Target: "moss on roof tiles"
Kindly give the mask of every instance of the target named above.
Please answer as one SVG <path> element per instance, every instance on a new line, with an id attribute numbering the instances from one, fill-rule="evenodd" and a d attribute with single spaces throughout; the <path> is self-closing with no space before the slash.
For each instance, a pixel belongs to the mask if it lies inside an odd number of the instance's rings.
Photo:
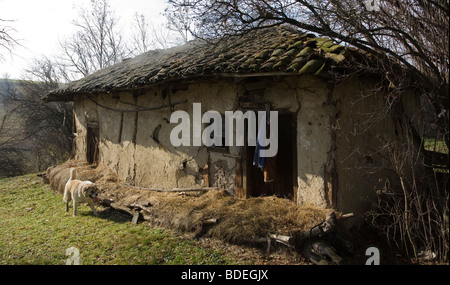
<path id="1" fill-rule="evenodd" d="M 320 58 L 316 58 L 316 59 L 309 60 L 298 72 L 298 74 L 318 74 L 323 70 L 325 63 L 325 61 L 324 60 Z"/>
<path id="2" fill-rule="evenodd" d="M 196 40 L 171 49 L 151 51 L 101 70 L 80 80 L 68 84 L 62 88 L 51 92 L 47 97 L 46 101 L 58 101 L 58 98 L 67 98 L 76 94 L 100 92 L 108 90 L 120 90 L 144 86 L 169 80 L 208 76 L 216 74 L 230 73 L 235 74 L 257 72 L 278 72 L 298 74 L 323 74 L 326 70 L 342 63 L 346 57 L 344 52 L 345 48 L 326 38 L 317 37 L 311 34 L 304 34 L 295 29 L 284 26 L 280 26 L 253 31 L 241 36 L 233 36 L 219 40 L 216 44 L 200 40 Z"/>
<path id="3" fill-rule="evenodd" d="M 274 50 L 271 56 L 274 57 L 280 56 L 280 55 L 284 54 L 286 50 L 281 48 L 277 48 L 279 49 Z"/>
<path id="4" fill-rule="evenodd" d="M 329 52 L 325 54 L 325 58 L 331 58 L 334 62 L 338 63 L 342 62 L 345 58 L 345 56 L 344 55 L 340 53 L 341 54 L 329 53 Z"/>
<path id="5" fill-rule="evenodd" d="M 340 45 L 336 44 L 334 45 L 333 45 L 329 47 L 322 47 L 321 49 L 326 52 L 335 53 L 337 53 L 345 49 L 344 48 L 344 47 Z"/>
<path id="6" fill-rule="evenodd" d="M 304 47 L 297 55 L 297 57 L 305 57 L 313 53 L 314 52 L 313 48 L 312 48 L 308 46 Z"/>

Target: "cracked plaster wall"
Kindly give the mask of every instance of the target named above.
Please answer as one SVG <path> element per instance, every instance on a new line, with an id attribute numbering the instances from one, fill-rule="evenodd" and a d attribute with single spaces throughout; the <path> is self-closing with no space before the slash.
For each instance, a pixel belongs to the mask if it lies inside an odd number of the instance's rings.
<path id="1" fill-rule="evenodd" d="M 107 110 L 86 99 L 76 99 L 75 104 L 76 121 L 78 130 L 76 159 L 85 159 L 86 153 L 85 137 L 87 121 L 96 119 L 100 127 L 100 162 L 115 171 L 119 177 L 133 185 L 152 188 L 195 187 L 205 186 L 205 173 L 210 173 L 210 185 L 226 189 L 234 195 L 235 175 L 237 165 L 235 157 L 240 155 L 240 147 L 230 147 L 227 153 L 210 149 L 203 146 L 173 147 L 170 141 L 170 131 L 177 125 L 168 123 L 172 112 L 169 108 L 151 111 L 131 112 L 119 112 Z M 332 143 L 329 127 L 329 114 L 335 111 L 328 102 L 329 90 L 323 82 L 312 77 L 305 76 L 300 78 L 293 78 L 281 81 L 267 88 L 264 95 L 264 100 L 271 103 L 271 109 L 286 112 L 297 113 L 297 162 L 298 200 L 299 204 L 309 204 L 326 207 L 324 170 Z M 187 90 L 180 90 L 170 96 L 171 102 L 189 100 L 187 104 L 175 105 L 174 110 L 184 110 L 190 114 L 192 123 L 192 102 L 202 102 L 202 113 L 212 109 L 224 114 L 225 111 L 236 110 L 241 89 L 232 81 L 221 81 L 213 83 L 191 83 Z M 101 95 L 95 98 L 99 104 L 118 109 L 131 109 L 133 103 L 141 107 L 153 107 L 169 103 L 167 93 L 163 87 L 148 90 L 135 98 L 131 92 L 124 92 L 114 95 L 115 99 L 111 100 L 111 94 Z M 158 142 L 151 138 L 159 125 Z"/>

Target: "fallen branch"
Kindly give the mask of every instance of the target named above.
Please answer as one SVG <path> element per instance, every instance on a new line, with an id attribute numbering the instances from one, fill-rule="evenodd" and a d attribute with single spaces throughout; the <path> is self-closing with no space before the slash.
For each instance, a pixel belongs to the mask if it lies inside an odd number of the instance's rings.
<path id="1" fill-rule="evenodd" d="M 334 212 L 330 212 L 332 213 L 327 214 L 325 221 L 313 227 L 309 230 L 304 231 L 300 231 L 294 232 L 293 237 L 293 239 L 297 242 L 298 242 L 309 239 L 323 238 L 326 235 L 333 233 L 337 231 L 337 221 L 336 216 Z"/>
<path id="2" fill-rule="evenodd" d="M 220 190 L 222 190 L 216 187 L 211 187 L 191 188 L 174 188 L 170 189 L 156 188 L 151 188 L 141 187 L 129 185 L 126 184 L 125 186 L 131 188 L 135 189 L 148 191 L 163 192 L 184 192 L 203 191 Z"/>
<path id="3" fill-rule="evenodd" d="M 218 190 L 222 190 L 216 187 L 203 187 L 201 188 L 175 188 L 168 190 L 162 192 L 183 192 L 200 191 L 205 191 Z"/>
<path id="4" fill-rule="evenodd" d="M 268 237 L 276 242 L 280 243 L 289 247 L 293 247 L 293 241 L 294 241 L 292 237 L 288 236 L 281 235 L 275 234 L 270 234 Z"/>
<path id="5" fill-rule="evenodd" d="M 340 217 L 343 219 L 354 217 L 354 214 L 352 213 L 346 213 L 348 214 L 344 214 Z"/>

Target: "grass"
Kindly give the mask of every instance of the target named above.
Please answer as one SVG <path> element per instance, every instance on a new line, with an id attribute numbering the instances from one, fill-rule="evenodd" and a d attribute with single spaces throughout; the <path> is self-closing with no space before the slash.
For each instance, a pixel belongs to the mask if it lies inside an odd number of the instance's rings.
<path id="1" fill-rule="evenodd" d="M 449 152 L 447 145 L 446 145 L 444 140 L 436 140 L 433 138 L 426 138 L 424 142 L 424 146 L 426 150 L 431 151 L 433 151 L 444 154 L 448 154 Z"/>
<path id="2" fill-rule="evenodd" d="M 437 140 L 433 138 L 426 138 L 424 141 L 424 146 L 425 150 L 433 152 L 437 155 L 437 157 L 441 156 L 441 157 L 449 154 L 449 150 L 444 140 Z M 448 173 L 449 173 L 448 164 L 448 159 L 445 163 L 444 159 L 437 162 L 432 165 L 435 172 Z"/>
<path id="3" fill-rule="evenodd" d="M 153 228 L 145 223 L 132 224 L 130 216 L 115 212 L 110 209 L 96 205 L 100 217 L 95 217 L 87 205 L 79 206 L 77 217 L 72 217 L 71 209 L 66 214 L 62 196 L 53 192 L 35 175 L 25 175 L 20 177 L 0 179 L 0 264 L 42 264 L 63 265 L 67 261 L 66 250 L 71 247 L 79 248 L 80 255 L 80 261 L 82 265 L 101 264 L 142 264 L 155 265 L 240 264 L 233 256 L 222 250 L 201 248 L 192 240 L 180 237 L 169 231 L 159 228 Z"/>

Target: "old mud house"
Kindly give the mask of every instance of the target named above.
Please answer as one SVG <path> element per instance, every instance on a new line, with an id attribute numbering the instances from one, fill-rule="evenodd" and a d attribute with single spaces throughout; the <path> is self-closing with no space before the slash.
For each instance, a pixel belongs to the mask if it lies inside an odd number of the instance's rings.
<path id="1" fill-rule="evenodd" d="M 213 43 L 196 40 L 172 49 L 151 51 L 104 69 L 52 92 L 44 99 L 48 101 L 74 101 L 74 158 L 102 164 L 115 172 L 123 180 L 134 186 L 154 188 L 219 187 L 227 190 L 232 194 L 242 198 L 266 195 L 275 195 L 293 200 L 298 204 L 310 204 L 322 207 L 332 207 L 343 212 L 363 212 L 375 200 L 375 192 L 390 180 L 395 181 L 390 163 L 379 147 L 380 143 L 402 141 L 402 131 L 394 115 L 385 113 L 386 95 L 384 91 L 390 84 L 378 74 L 357 71 L 358 62 L 370 60 L 370 56 L 334 43 L 284 26 L 255 31 L 242 36 L 229 37 Z M 170 134 L 176 124 L 170 123 L 171 113 L 181 109 L 193 115 L 193 103 L 201 103 L 202 113 L 212 109 L 223 115 L 225 111 L 246 110 L 262 111 L 270 109 L 279 113 L 279 142 L 272 182 L 264 182 L 264 173 L 253 164 L 254 145 L 221 147 L 187 146 L 174 147 L 170 141 Z M 400 111 L 413 114 L 418 104 L 415 93 L 402 95 Z"/>

